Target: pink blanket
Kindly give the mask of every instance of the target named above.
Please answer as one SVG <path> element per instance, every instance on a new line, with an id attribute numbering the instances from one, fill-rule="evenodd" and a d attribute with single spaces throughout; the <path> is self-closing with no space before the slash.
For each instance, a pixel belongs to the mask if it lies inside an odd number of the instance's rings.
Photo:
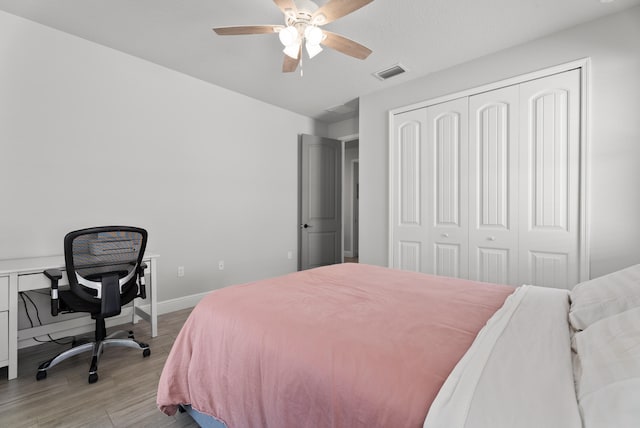
<path id="1" fill-rule="evenodd" d="M 194 309 L 176 340 L 161 375 L 157 397 L 158 408 L 171 416 L 179 404 L 191 404 L 194 409 L 222 420 L 229 428 L 262 427 L 421 427 L 431 403 L 454 366 L 470 346 L 478 332 L 514 289 L 510 287 L 401 271 L 359 264 L 343 264 L 319 268 L 214 291 L 204 298 Z"/>

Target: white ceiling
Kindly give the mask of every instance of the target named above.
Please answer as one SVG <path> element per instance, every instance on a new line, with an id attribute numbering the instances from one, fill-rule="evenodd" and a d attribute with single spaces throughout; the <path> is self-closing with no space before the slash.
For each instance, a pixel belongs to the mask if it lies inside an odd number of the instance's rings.
<path id="1" fill-rule="evenodd" d="M 303 60 L 304 76 L 299 73 L 281 73 L 283 56 L 277 35 L 219 36 L 212 32 L 213 27 L 240 25 L 283 24 L 282 14 L 272 0 L 0 0 L 0 9 L 5 11 L 144 59 L 300 114 L 332 123 L 354 115 L 331 113 L 326 109 L 343 105 L 356 106 L 360 96 L 515 45 L 640 4 L 640 0 L 617 0 L 608 4 L 597 0 L 376 0 L 352 14 L 326 25 L 326 29 L 339 33 L 372 49 L 373 53 L 364 62 L 327 49 L 314 58 Z M 372 73 L 396 64 L 402 63 L 410 72 L 383 82 L 373 77 Z"/>

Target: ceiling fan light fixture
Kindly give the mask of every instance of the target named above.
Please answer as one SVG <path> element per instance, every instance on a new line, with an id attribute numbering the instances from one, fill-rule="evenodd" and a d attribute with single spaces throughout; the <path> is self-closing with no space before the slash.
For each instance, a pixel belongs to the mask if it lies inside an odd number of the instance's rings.
<path id="1" fill-rule="evenodd" d="M 304 31 L 305 45 L 309 58 L 313 58 L 323 50 L 320 43 L 324 40 L 325 36 L 321 29 L 316 26 L 312 25 L 307 25 Z"/>
<path id="2" fill-rule="evenodd" d="M 279 32 L 279 38 L 282 44 L 286 47 L 294 45 L 299 45 L 300 42 L 298 30 L 293 26 L 288 26 Z"/>
<path id="3" fill-rule="evenodd" d="M 317 45 L 321 43 L 324 38 L 324 35 L 320 27 L 310 25 L 305 28 L 304 36 L 308 44 Z"/>
<path id="4" fill-rule="evenodd" d="M 313 58 L 323 50 L 320 44 L 313 44 L 308 41 L 307 41 L 305 45 L 309 58 Z"/>
<path id="5" fill-rule="evenodd" d="M 300 50 L 300 42 L 292 44 L 291 44 L 287 46 L 283 49 L 283 52 L 288 56 L 294 59 L 298 59 L 298 57 Z"/>

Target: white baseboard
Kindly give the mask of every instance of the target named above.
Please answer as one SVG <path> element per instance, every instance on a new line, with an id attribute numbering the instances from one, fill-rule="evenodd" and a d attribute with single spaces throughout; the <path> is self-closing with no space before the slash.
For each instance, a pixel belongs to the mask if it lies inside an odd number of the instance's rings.
<path id="1" fill-rule="evenodd" d="M 61 322 L 56 322 L 36 327 L 18 331 L 18 348 L 20 349 L 40 344 L 34 337 L 44 340 L 43 336 L 49 334 L 55 339 L 72 336 L 76 336 L 88 333 L 93 332 L 95 328 L 95 321 L 94 322 L 89 315 Z M 166 314 L 180 310 L 194 307 L 208 292 L 196 294 L 158 302 L 157 305 L 158 315 Z M 131 321 L 131 307 L 122 307 L 122 314 L 106 320 L 106 326 L 111 327 L 128 323 Z M 149 314 L 149 304 L 139 306 Z M 161 323 L 157 329 L 162 330 Z"/>
<path id="2" fill-rule="evenodd" d="M 198 302 L 210 292 L 202 293 L 186 296 L 181 297 L 160 302 L 158 302 L 158 314 L 160 315 L 173 312 L 180 310 L 194 307 Z M 146 308 L 148 313 L 148 304 Z"/>

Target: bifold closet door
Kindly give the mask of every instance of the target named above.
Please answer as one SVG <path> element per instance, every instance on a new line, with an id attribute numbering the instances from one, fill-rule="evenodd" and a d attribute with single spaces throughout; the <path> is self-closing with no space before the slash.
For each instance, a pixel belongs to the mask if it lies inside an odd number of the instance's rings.
<path id="1" fill-rule="evenodd" d="M 580 119 L 581 115 L 580 70 L 576 69 L 395 115 L 392 142 L 392 203 L 391 258 L 393 267 L 440 275 L 513 285 L 530 284 L 570 289 L 580 278 L 580 241 L 581 231 L 580 206 Z"/>
<path id="2" fill-rule="evenodd" d="M 468 278 L 468 214 L 469 210 L 468 197 L 468 98 L 466 97 L 427 107 L 427 146 L 425 179 L 427 208 L 427 231 L 430 238 L 426 249 L 427 273 L 451 277 Z"/>
<path id="3" fill-rule="evenodd" d="M 426 109 L 423 108 L 395 115 L 391 150 L 392 162 L 391 171 L 393 175 L 392 182 L 392 237 L 392 267 L 404 270 L 419 272 L 424 272 L 426 264 L 425 255 L 425 247 L 428 243 L 428 235 L 425 217 L 426 210 L 424 192 L 425 184 L 423 184 L 426 146 Z"/>
<path id="4" fill-rule="evenodd" d="M 393 171 L 392 188 L 392 266 L 401 269 L 464 278 L 468 278 L 468 199 L 467 156 L 468 98 L 461 98 L 444 103 L 395 115 L 392 147 Z"/>
<path id="5" fill-rule="evenodd" d="M 519 237 L 519 267 L 521 283 L 561 288 L 570 288 L 579 282 L 580 261 L 579 256 L 580 221 L 579 216 L 580 196 L 580 72 L 577 69 L 520 84 L 520 156 L 519 210 L 520 214 Z"/>
<path id="6" fill-rule="evenodd" d="M 469 278 L 485 282 L 518 285 L 518 142 L 519 88 L 515 85 L 471 96 L 469 100 L 469 244 Z"/>

